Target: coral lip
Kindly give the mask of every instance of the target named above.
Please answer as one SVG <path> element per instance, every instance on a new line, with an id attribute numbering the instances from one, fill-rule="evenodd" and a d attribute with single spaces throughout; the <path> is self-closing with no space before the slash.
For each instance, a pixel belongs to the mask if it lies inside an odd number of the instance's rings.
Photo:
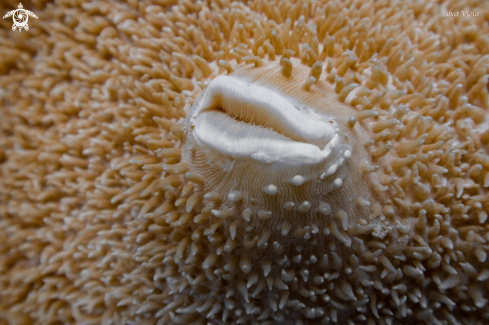
<path id="1" fill-rule="evenodd" d="M 212 81 L 204 94 L 191 118 L 191 124 L 194 128 L 195 137 L 208 146 L 235 158 L 241 158 L 248 157 L 264 163 L 283 163 L 289 165 L 314 164 L 319 163 L 328 157 L 332 149 L 338 141 L 337 131 L 332 124 L 316 114 L 299 110 L 283 97 L 269 89 L 247 84 L 234 77 L 224 76 L 219 76 Z"/>
<path id="2" fill-rule="evenodd" d="M 317 146 L 312 144 L 294 141 L 269 129 L 259 126 L 250 125 L 247 123 L 233 119 L 221 113 L 209 111 L 201 113 L 197 118 L 194 131 L 196 138 L 206 145 L 234 158 L 249 158 L 264 163 L 279 163 L 287 165 L 303 165 L 316 164 L 325 160 L 329 155 L 339 140 L 339 136 L 335 135 L 333 139 L 322 150 Z"/>
<path id="3" fill-rule="evenodd" d="M 322 148 L 332 139 L 335 133 L 335 129 L 330 122 L 323 119 L 320 115 L 299 110 L 286 99 L 274 91 L 263 87 L 248 84 L 233 76 L 218 76 L 210 83 L 198 108 L 196 115 L 205 110 L 219 110 L 238 120 L 272 129 L 276 132 L 296 141 L 314 144 Z"/>

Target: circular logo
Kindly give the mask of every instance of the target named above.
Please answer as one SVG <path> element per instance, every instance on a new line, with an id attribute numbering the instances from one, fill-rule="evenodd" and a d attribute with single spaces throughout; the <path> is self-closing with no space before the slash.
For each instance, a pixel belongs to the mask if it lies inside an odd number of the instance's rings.
<path id="1" fill-rule="evenodd" d="M 28 18 L 28 16 L 24 9 L 17 9 L 14 14 L 13 16 L 14 24 L 18 27 L 23 27 L 27 24 Z"/>
<path id="2" fill-rule="evenodd" d="M 29 29 L 29 27 L 27 23 L 28 21 L 28 15 L 37 19 L 38 17 L 32 12 L 23 8 L 23 5 L 19 2 L 18 9 L 10 11 L 5 16 L 4 14 L 3 19 L 7 18 L 12 16 L 13 20 L 12 30 L 14 31 L 18 28 L 19 32 L 24 28 L 27 32 Z"/>

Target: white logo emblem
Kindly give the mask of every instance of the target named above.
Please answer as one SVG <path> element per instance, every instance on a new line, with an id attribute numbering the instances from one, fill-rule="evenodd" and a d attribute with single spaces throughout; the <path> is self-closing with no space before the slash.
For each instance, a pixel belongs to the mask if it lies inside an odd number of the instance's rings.
<path id="1" fill-rule="evenodd" d="M 28 21 L 28 16 L 30 16 L 37 19 L 38 17 L 32 12 L 28 10 L 23 9 L 23 5 L 19 2 L 18 9 L 10 11 L 5 15 L 3 17 L 4 19 L 13 16 L 13 23 L 12 30 L 14 31 L 18 28 L 20 33 L 22 29 L 23 27 L 27 32 L 29 29 L 29 27 L 27 23 Z"/>

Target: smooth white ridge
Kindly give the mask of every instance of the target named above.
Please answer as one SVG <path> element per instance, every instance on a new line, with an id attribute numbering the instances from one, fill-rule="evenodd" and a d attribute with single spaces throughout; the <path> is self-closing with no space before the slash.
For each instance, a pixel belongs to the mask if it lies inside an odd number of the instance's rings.
<path id="1" fill-rule="evenodd" d="M 196 140 L 220 152 L 236 159 L 243 158 L 250 158 L 262 163 L 278 163 L 292 166 L 317 164 L 325 160 L 339 141 L 339 136 L 333 124 L 315 115 L 309 114 L 298 110 L 282 96 L 268 89 L 252 85 L 248 85 L 234 77 L 220 76 L 212 80 L 203 96 L 192 113 L 190 122 Z M 264 125 L 260 125 L 260 121 L 264 121 Z"/>

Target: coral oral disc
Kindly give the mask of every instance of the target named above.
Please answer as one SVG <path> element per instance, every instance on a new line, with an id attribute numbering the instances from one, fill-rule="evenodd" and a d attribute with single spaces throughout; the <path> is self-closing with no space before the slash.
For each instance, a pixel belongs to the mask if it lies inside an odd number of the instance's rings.
<path id="1" fill-rule="evenodd" d="M 212 81 L 191 113 L 190 122 L 196 139 L 209 147 L 234 158 L 250 158 L 261 163 L 277 163 L 287 165 L 307 165 L 320 163 L 329 157 L 330 153 L 339 142 L 338 131 L 332 123 L 319 115 L 299 110 L 279 94 L 269 89 L 254 85 L 249 85 L 232 76 L 219 76 Z"/>
<path id="2" fill-rule="evenodd" d="M 195 137 L 207 146 L 236 159 L 243 158 L 250 158 L 258 162 L 265 163 L 276 163 L 286 165 L 295 165 L 295 166 L 316 164 L 321 162 L 328 158 L 334 147 L 339 143 L 339 136 L 334 136 L 332 140 L 322 149 L 313 144 L 298 142 L 292 140 L 275 132 L 260 126 L 234 120 L 226 115 L 212 111 L 203 112 L 197 117 L 195 125 Z"/>

